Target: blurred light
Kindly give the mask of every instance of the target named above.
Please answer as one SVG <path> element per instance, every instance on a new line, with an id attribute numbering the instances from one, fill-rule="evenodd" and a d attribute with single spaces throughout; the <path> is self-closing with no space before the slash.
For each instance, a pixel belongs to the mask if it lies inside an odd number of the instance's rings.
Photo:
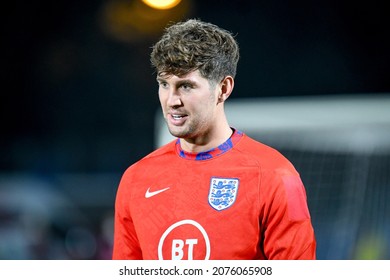
<path id="1" fill-rule="evenodd" d="M 137 0 L 133 1 L 123 0 L 112 0 L 104 2 L 101 13 L 101 25 L 104 32 L 111 37 L 119 41 L 128 42 L 142 41 L 149 38 L 153 40 L 160 35 L 168 23 L 175 22 L 182 20 L 189 15 L 193 8 L 193 1 L 189 0 L 184 1 L 176 0 L 176 3 L 169 8 L 163 9 L 159 9 L 153 8 L 145 3 L 144 0 Z"/>
<path id="2" fill-rule="evenodd" d="M 388 246 L 386 239 L 381 233 L 377 232 L 370 232 L 372 233 L 362 235 L 362 236 L 358 241 L 356 245 L 355 250 L 354 259 L 361 260 L 377 260 L 386 259 L 386 249 Z"/>
<path id="3" fill-rule="evenodd" d="M 144 3 L 153 8 L 158 9 L 162 9 L 162 10 L 166 9 L 170 9 L 178 5 L 181 1 L 182 0 L 142 0 Z"/>

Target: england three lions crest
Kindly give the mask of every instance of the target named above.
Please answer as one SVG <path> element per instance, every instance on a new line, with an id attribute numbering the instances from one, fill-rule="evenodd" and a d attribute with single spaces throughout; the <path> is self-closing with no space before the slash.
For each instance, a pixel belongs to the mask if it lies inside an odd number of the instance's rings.
<path id="1" fill-rule="evenodd" d="M 223 210 L 233 205 L 236 199 L 238 190 L 239 183 L 239 179 L 233 178 L 220 178 L 212 177 L 210 183 L 210 188 L 208 197 L 208 201 L 211 206 L 215 209 L 219 211 Z"/>

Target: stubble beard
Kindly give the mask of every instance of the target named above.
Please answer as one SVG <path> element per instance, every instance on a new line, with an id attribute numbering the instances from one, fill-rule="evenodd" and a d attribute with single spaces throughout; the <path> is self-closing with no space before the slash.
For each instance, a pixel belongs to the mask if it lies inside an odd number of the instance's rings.
<path id="1" fill-rule="evenodd" d="M 190 125 L 186 125 L 179 127 L 171 127 L 168 123 L 167 125 L 168 129 L 171 135 L 178 138 L 189 138 L 194 132 L 194 127 Z"/>
<path id="2" fill-rule="evenodd" d="M 190 119 L 186 121 L 186 123 L 181 126 L 178 127 L 174 126 L 170 126 L 167 120 L 167 126 L 169 131 L 171 135 L 178 138 L 188 139 L 193 139 L 200 135 L 206 123 L 205 121 L 195 118 L 196 120 L 195 122 L 193 118 L 190 121 Z"/>

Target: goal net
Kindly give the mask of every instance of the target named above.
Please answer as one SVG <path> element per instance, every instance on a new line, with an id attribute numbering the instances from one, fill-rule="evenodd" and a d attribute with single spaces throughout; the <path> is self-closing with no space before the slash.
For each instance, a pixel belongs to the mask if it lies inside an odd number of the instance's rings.
<path id="1" fill-rule="evenodd" d="M 390 95 L 366 94 L 368 95 L 352 95 L 270 98 L 232 99 L 225 103 L 227 116 L 230 124 L 250 136 L 277 149 L 291 161 L 301 175 L 306 188 L 309 207 L 317 240 L 317 259 L 390 259 Z M 156 146 L 160 146 L 172 139 L 159 112 L 156 118 Z"/>

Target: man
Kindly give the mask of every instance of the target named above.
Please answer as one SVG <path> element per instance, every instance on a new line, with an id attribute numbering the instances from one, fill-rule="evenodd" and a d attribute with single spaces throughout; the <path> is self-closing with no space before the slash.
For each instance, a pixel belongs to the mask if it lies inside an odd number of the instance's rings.
<path id="1" fill-rule="evenodd" d="M 305 190 L 299 175 L 290 162 L 277 151 L 252 139 L 237 129 L 229 126 L 224 110 L 224 103 L 233 91 L 236 69 L 239 58 L 239 48 L 231 33 L 212 24 L 196 20 L 188 20 L 168 27 L 159 42 L 153 48 L 150 61 L 156 70 L 159 96 L 163 114 L 170 132 L 177 139 L 158 149 L 128 168 L 124 173 L 118 189 L 116 202 L 113 259 L 151 259 L 168 260 L 188 259 L 193 260 L 224 259 L 315 259 L 316 242 L 306 200 Z"/>

